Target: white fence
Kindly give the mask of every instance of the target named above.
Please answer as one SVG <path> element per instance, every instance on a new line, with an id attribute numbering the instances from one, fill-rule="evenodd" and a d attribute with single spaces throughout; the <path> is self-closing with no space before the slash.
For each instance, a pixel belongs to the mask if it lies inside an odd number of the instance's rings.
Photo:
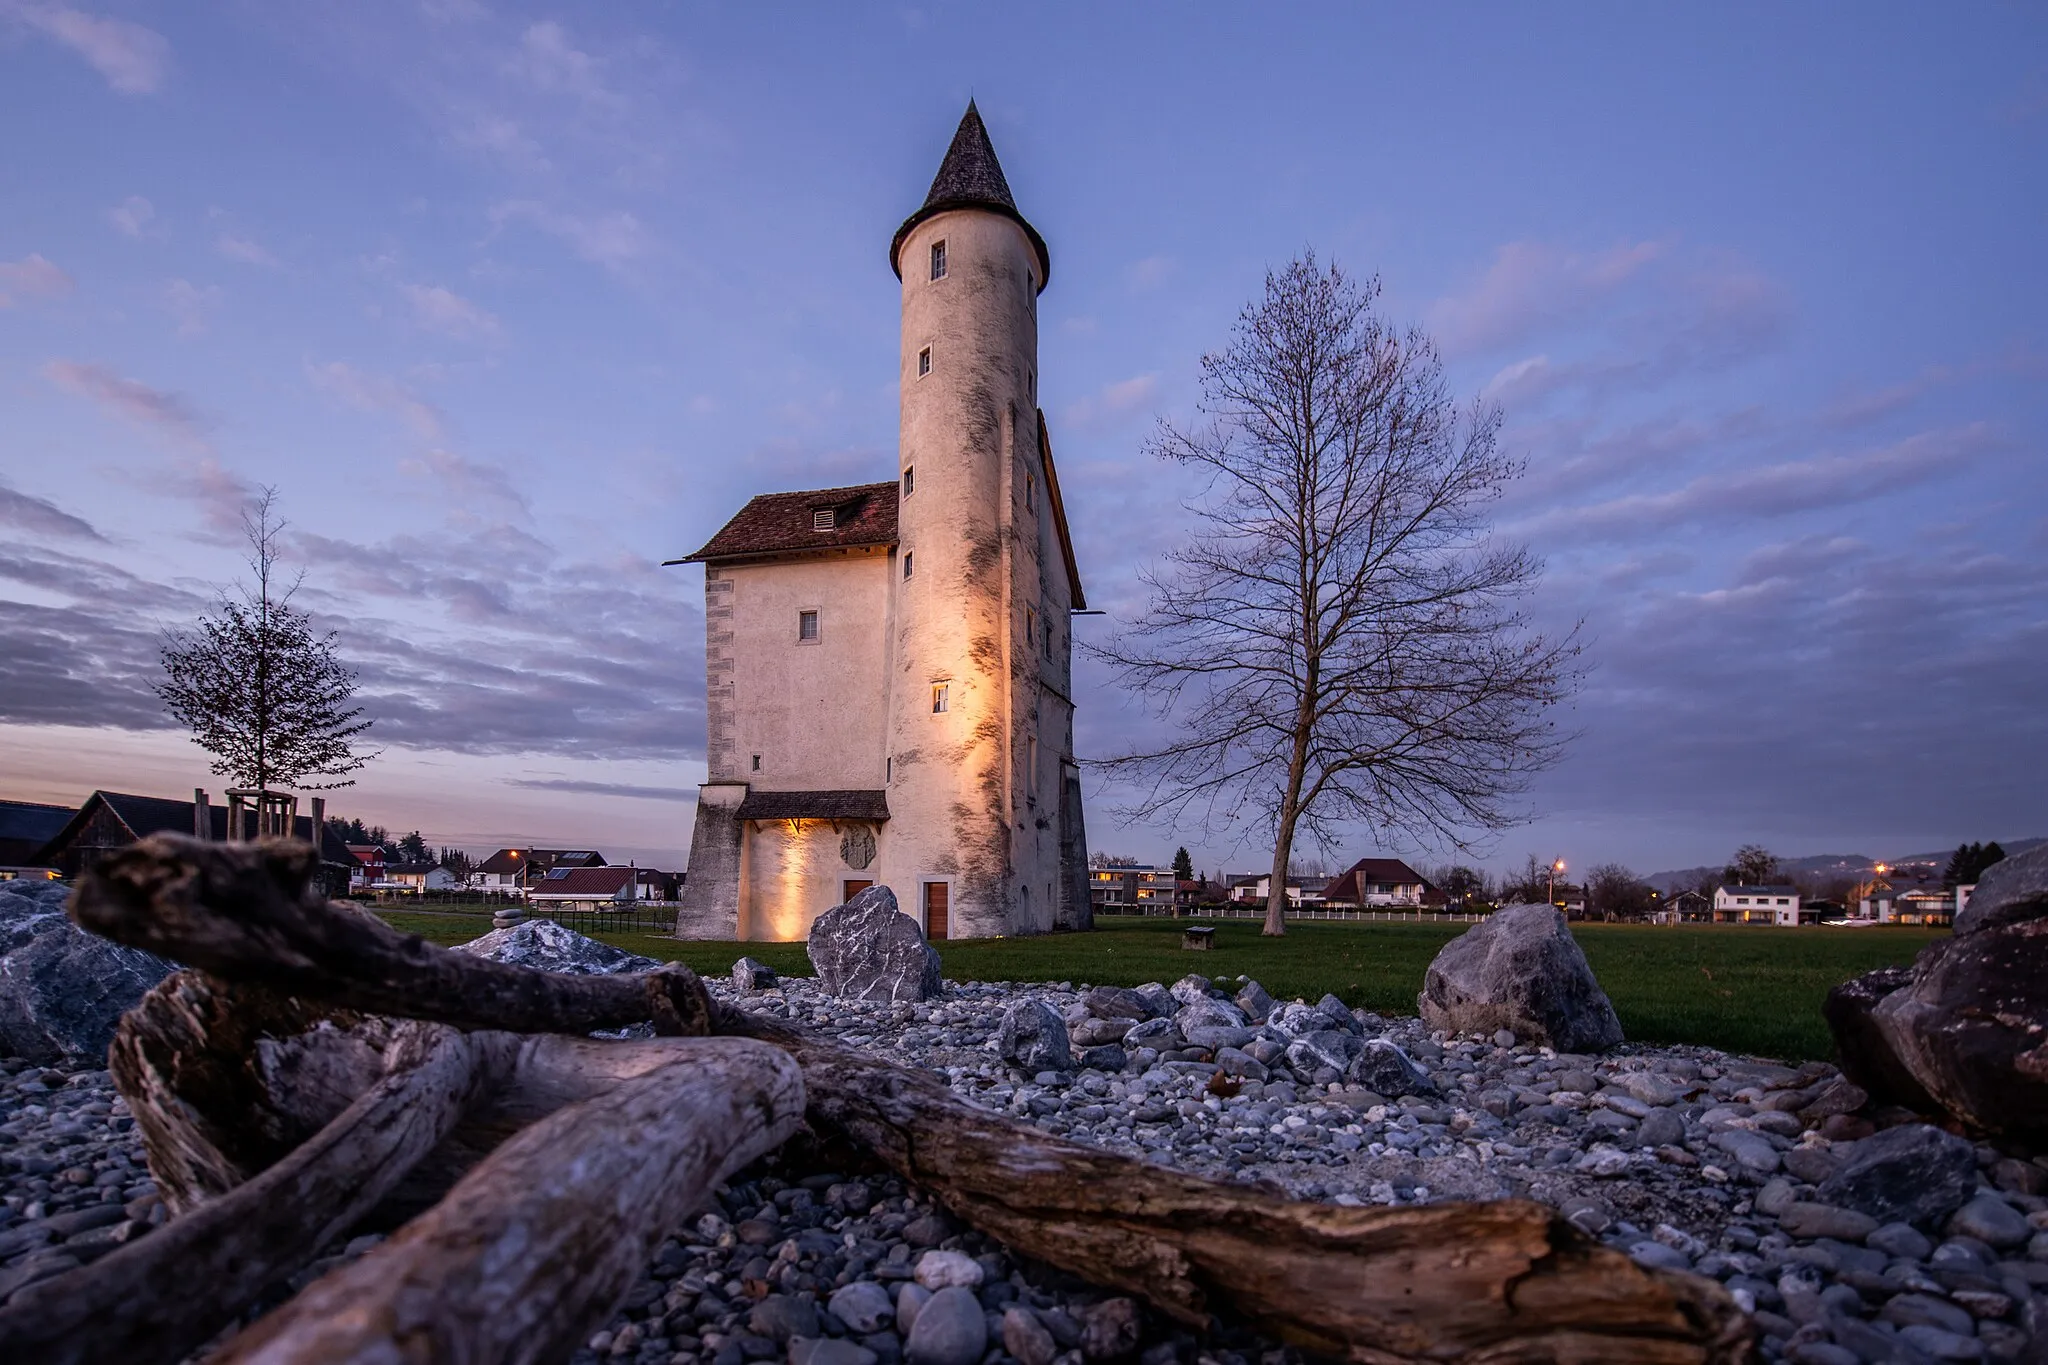
<path id="1" fill-rule="evenodd" d="M 1303 906 L 1290 908 L 1285 915 L 1291 921 L 1328 920 L 1457 923 L 1477 923 L 1490 917 L 1482 913 L 1367 908 L 1343 906 Z M 1166 910 L 1121 904 L 1107 904 L 1094 906 L 1094 916 L 1151 918 L 1193 921 L 1239 919 L 1263 920 L 1267 909 L 1261 904 L 1229 904 L 1179 907 L 1177 915 Z"/>

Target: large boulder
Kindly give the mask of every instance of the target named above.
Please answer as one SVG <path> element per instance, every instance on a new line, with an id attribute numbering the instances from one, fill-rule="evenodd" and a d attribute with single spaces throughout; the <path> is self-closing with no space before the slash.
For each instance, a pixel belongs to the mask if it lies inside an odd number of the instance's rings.
<path id="1" fill-rule="evenodd" d="M 538 970 L 571 974 L 614 974 L 655 970 L 660 964 L 651 959 L 619 949 L 562 926 L 552 920 L 538 919 L 499 929 L 455 947 L 455 951 Z"/>
<path id="2" fill-rule="evenodd" d="M 1996 927 L 2048 917 L 2048 843 L 2007 858 L 1984 871 L 1965 910 L 1954 918 L 1953 933 L 1962 936 Z"/>
<path id="3" fill-rule="evenodd" d="M 102 1066 L 119 1018 L 174 969 L 172 964 L 150 953 L 119 945 L 77 928 L 62 913 L 68 890 L 57 883 L 0 882 L 0 969 L 0 1052 L 44 1064 L 93 1062 Z"/>
<path id="4" fill-rule="evenodd" d="M 850 999 L 908 1002 L 932 999 L 941 993 L 940 956 L 930 947 L 916 921 L 900 912 L 894 895 L 886 886 L 867 887 L 846 904 L 817 916 L 808 939 L 807 952 L 823 988 L 832 995 Z"/>
<path id="5" fill-rule="evenodd" d="M 1000 1021 L 996 1041 L 998 1054 L 1020 1070 L 1032 1074 L 1047 1070 L 1064 1071 L 1072 1069 L 1075 1063 L 1066 1024 L 1059 1014 L 1043 1001 L 1034 997 L 1013 1003 L 1005 1011 Z"/>
<path id="6" fill-rule="evenodd" d="M 1904 1222 L 1927 1228 L 1936 1227 L 1967 1202 L 1975 1191 L 1977 1171 L 1974 1146 L 1968 1141 L 1928 1125 L 1910 1124 L 1892 1128 L 1851 1145 L 1845 1162 L 1818 1187 L 1821 1203 L 1866 1214 L 1881 1223 Z"/>
<path id="7" fill-rule="evenodd" d="M 1448 1033 L 1512 1031 L 1519 1038 L 1548 1044 L 1563 1052 L 1601 1052 L 1624 1041 L 1619 1021 L 1561 914 L 1551 905 L 1522 904 L 1505 907 L 1446 945 L 1429 966 L 1418 1002 L 1421 1016 L 1430 1027 Z"/>
<path id="8" fill-rule="evenodd" d="M 1878 1003 L 1913 982 L 1910 968 L 1880 968 L 1832 988 L 1823 1005 L 1823 1015 L 1834 1036 L 1843 1074 L 1876 1101 L 1898 1104 L 1925 1113 L 1937 1107 L 1895 1053 L 1873 1016 Z"/>

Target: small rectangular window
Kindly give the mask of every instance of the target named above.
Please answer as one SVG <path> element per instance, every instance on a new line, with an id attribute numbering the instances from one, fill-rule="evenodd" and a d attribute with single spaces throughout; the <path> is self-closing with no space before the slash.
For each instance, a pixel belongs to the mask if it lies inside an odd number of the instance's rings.
<path id="1" fill-rule="evenodd" d="M 1035 475 L 1027 471 L 1026 484 L 1027 503 L 1035 509 Z"/>
<path id="2" fill-rule="evenodd" d="M 1026 639 L 1034 638 L 1037 634 L 1037 620 L 1035 611 L 1027 607 L 1026 616 Z"/>
<path id="3" fill-rule="evenodd" d="M 907 467 L 904 471 L 902 477 L 902 492 L 906 497 L 914 491 L 914 467 Z"/>
<path id="4" fill-rule="evenodd" d="M 913 570 L 913 553 L 907 551 L 903 557 L 903 577 L 907 579 L 912 576 Z"/>
<path id="5" fill-rule="evenodd" d="M 834 529 L 836 520 L 834 511 L 830 509 L 814 510 L 813 519 L 813 529 L 819 531 L 828 531 Z"/>
<path id="6" fill-rule="evenodd" d="M 815 610 L 804 610 L 799 612 L 799 629 L 798 638 L 800 642 L 815 642 L 819 640 L 819 612 Z"/>
<path id="7" fill-rule="evenodd" d="M 1053 648 L 1053 630 L 1051 621 L 1047 620 L 1044 624 L 1043 630 L 1044 642 L 1043 647 L 1046 654 L 1051 655 Z"/>
<path id="8" fill-rule="evenodd" d="M 751 770 L 756 771 L 761 771 L 761 757 L 758 753 L 751 756 Z"/>
<path id="9" fill-rule="evenodd" d="M 917 372 L 919 377 L 924 377 L 930 373 L 932 365 L 932 353 L 930 347 L 925 347 L 920 352 L 918 357 Z"/>
<path id="10" fill-rule="evenodd" d="M 933 684 L 932 691 L 932 712 L 935 714 L 949 712 L 949 684 L 943 683 Z"/>
<path id="11" fill-rule="evenodd" d="M 930 278 L 935 281 L 944 278 L 947 273 L 946 243 L 942 240 L 932 244 L 930 251 Z"/>

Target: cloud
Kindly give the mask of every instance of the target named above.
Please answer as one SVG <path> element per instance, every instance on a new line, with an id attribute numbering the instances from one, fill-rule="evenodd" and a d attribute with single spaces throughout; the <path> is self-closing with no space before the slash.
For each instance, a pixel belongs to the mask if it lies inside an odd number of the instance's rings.
<path id="1" fill-rule="evenodd" d="M 675 802 L 694 802 L 699 794 L 694 787 L 664 787 L 565 779 L 512 779 L 506 783 L 511 787 L 532 790 L 541 790 Z"/>
<path id="2" fill-rule="evenodd" d="M 1111 383 L 1096 392 L 1067 406 L 1062 415 L 1063 422 L 1079 428 L 1093 427 L 1133 414 L 1153 405 L 1159 389 L 1157 373 L 1148 373 Z"/>
<path id="3" fill-rule="evenodd" d="M 274 268 L 279 264 L 271 253 L 252 239 L 231 234 L 222 234 L 215 240 L 215 250 L 222 258 L 242 263 Z"/>
<path id="4" fill-rule="evenodd" d="M 1974 423 L 1958 429 L 1921 433 L 1884 447 L 1855 454 L 1813 456 L 1806 459 L 1712 472 L 1669 491 L 1626 495 L 1586 507 L 1563 507 L 1516 527 L 1517 533 L 1537 538 L 1653 533 L 1684 524 L 1724 520 L 1736 524 L 1820 508 L 1840 508 L 1949 474 L 1994 446 L 1993 434 L 1987 424 Z"/>
<path id="5" fill-rule="evenodd" d="M 35 32 L 75 52 L 91 65 L 116 92 L 129 95 L 153 94 L 161 89 L 167 78 L 171 62 L 170 44 L 160 33 L 131 22 L 86 13 L 67 5 L 26 0 L 0 0 L 0 17 Z"/>
<path id="6" fill-rule="evenodd" d="M 206 331 L 212 314 L 220 305 L 223 295 L 217 286 L 198 286 L 182 278 L 174 278 L 164 285 L 161 296 L 164 305 L 178 321 L 178 335 L 185 337 L 197 337 Z"/>
<path id="7" fill-rule="evenodd" d="M 308 379 L 318 388 L 360 409 L 396 416 L 406 423 L 421 440 L 435 443 L 446 439 L 446 421 L 440 409 L 403 384 L 389 377 L 368 373 L 344 362 L 334 361 L 321 364 L 308 363 L 305 368 Z"/>
<path id="8" fill-rule="evenodd" d="M 107 217 L 116 230 L 129 238 L 139 239 L 148 234 L 155 215 L 155 210 L 150 200 L 138 195 L 131 195 L 115 208 L 108 210 Z"/>
<path id="9" fill-rule="evenodd" d="M 205 447 L 204 422 L 183 396 L 153 388 L 137 380 L 123 377 L 102 364 L 59 359 L 48 362 L 40 371 L 48 381 L 70 393 L 89 399 L 103 410 L 161 433 L 187 446 Z"/>
<path id="10" fill-rule="evenodd" d="M 174 473 L 165 483 L 167 490 L 197 505 L 212 539 L 240 544 L 245 536 L 244 519 L 262 492 L 255 482 L 225 467 L 210 455 Z"/>
<path id="11" fill-rule="evenodd" d="M 1510 242 L 1499 248 L 1491 265 L 1465 293 L 1440 299 L 1429 311 L 1429 323 L 1436 338 L 1449 353 L 1464 353 L 1497 350 L 1540 331 L 1568 324 L 1593 312 L 1622 286 L 1668 253 L 1668 245 L 1655 240 L 1620 244 L 1601 252 L 1579 253 L 1541 242 Z"/>
<path id="12" fill-rule="evenodd" d="M 444 287 L 409 284 L 401 286 L 401 291 L 411 305 L 414 323 L 425 330 L 459 340 L 495 341 L 502 331 L 499 319 L 484 308 Z"/>
<path id="13" fill-rule="evenodd" d="M 401 472 L 413 475 L 430 475 L 436 478 L 464 505 L 479 501 L 493 501 L 524 515 L 531 511 L 526 496 L 518 490 L 509 472 L 499 466 L 480 461 L 443 449 L 432 449 L 405 461 L 400 466 Z"/>
<path id="14" fill-rule="evenodd" d="M 496 111 L 474 109 L 450 114 L 447 136 L 450 143 L 463 150 L 483 153 L 513 170 L 528 173 L 539 173 L 551 169 L 551 163 L 540 143 L 530 135 L 516 119 Z"/>
<path id="15" fill-rule="evenodd" d="M 1125 273 L 1127 284 L 1135 290 L 1148 290 L 1166 282 L 1174 272 L 1177 263 L 1171 258 L 1160 254 L 1139 260 L 1128 267 Z"/>
<path id="16" fill-rule="evenodd" d="M 637 217 L 624 211 L 594 216 L 565 214 L 530 200 L 513 200 L 494 206 L 488 215 L 495 226 L 521 221 L 566 242 L 578 258 L 616 270 L 650 255 L 654 243 Z"/>
<path id="17" fill-rule="evenodd" d="M 0 263 L 0 308 L 15 306 L 18 300 L 61 297 L 70 293 L 75 284 L 69 274 L 36 252 L 18 261 Z"/>
<path id="18" fill-rule="evenodd" d="M 87 521 L 63 510 L 48 500 L 18 491 L 0 481 L 0 523 L 9 524 L 21 530 L 63 538 L 81 539 L 105 543 L 107 539 Z"/>
<path id="19" fill-rule="evenodd" d="M 543 92 L 568 95 L 609 109 L 622 103 L 620 96 L 605 85 L 599 60 L 572 45 L 563 26 L 551 20 L 530 25 L 525 31 L 518 48 L 506 64 L 506 72 Z"/>

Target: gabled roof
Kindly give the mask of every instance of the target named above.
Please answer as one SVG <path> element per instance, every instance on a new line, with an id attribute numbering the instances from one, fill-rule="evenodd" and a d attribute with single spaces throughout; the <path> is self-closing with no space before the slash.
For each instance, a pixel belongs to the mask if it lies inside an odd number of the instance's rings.
<path id="1" fill-rule="evenodd" d="M 959 209 L 976 209 L 997 213 L 1018 223 L 1026 234 L 1040 263 L 1040 291 L 1049 280 L 1049 253 L 1041 236 L 1018 211 L 976 105 L 971 99 L 922 206 L 905 221 L 893 237 L 890 252 L 892 268 L 901 278 L 900 253 L 904 240 L 919 223 L 942 212 Z"/>
<path id="2" fill-rule="evenodd" d="M 534 875 L 542 875 L 557 865 L 588 866 L 605 866 L 605 859 L 599 852 L 583 850 L 525 849 L 502 848 L 472 869 L 477 873 L 517 876 L 523 869 Z"/>
<path id="3" fill-rule="evenodd" d="M 0 801 L 0 865 L 27 865 L 55 835 L 59 833 L 76 813 L 75 809 L 59 805 L 13 801 Z"/>
<path id="4" fill-rule="evenodd" d="M 898 486 L 894 482 L 760 495 L 753 498 L 698 551 L 666 564 L 708 562 L 775 553 L 896 544 L 898 539 Z M 834 512 L 832 529 L 819 531 L 815 524 L 815 513 L 827 510 Z"/>
<path id="5" fill-rule="evenodd" d="M 423 876 L 441 868 L 439 863 L 431 860 L 397 862 L 386 867 L 387 876 L 398 876 L 402 875 Z"/>
<path id="6" fill-rule="evenodd" d="M 611 897 L 636 880 L 637 870 L 631 867 L 606 866 L 598 867 L 557 868 L 528 888 L 529 895 L 543 897 Z"/>
<path id="7" fill-rule="evenodd" d="M 1330 881 L 1324 889 L 1324 899 L 1362 902 L 1367 884 L 1421 885 L 1425 902 L 1440 894 L 1434 886 L 1402 860 L 1387 858 L 1364 858 Z"/>
<path id="8" fill-rule="evenodd" d="M 1795 896 L 1800 894 L 1796 886 L 1782 884 L 1756 886 L 1722 885 L 1717 889 L 1732 896 Z"/>
<path id="9" fill-rule="evenodd" d="M 890 818 L 884 790 L 823 790 L 816 791 L 772 792 L 750 791 L 735 812 L 736 818 L 758 820 L 785 819 L 846 819 L 884 821 Z"/>
<path id="10" fill-rule="evenodd" d="M 96 809 L 105 808 L 135 839 L 166 832 L 191 836 L 194 832 L 195 806 L 193 802 L 106 791 L 95 791 L 57 834 L 52 837 L 37 856 L 46 861 L 77 837 L 90 821 Z M 329 828 L 318 831 L 322 861 L 343 866 L 355 866 L 356 859 Z M 226 841 L 228 809 L 224 803 L 209 803 L 210 839 Z M 315 838 L 310 815 L 297 815 L 294 820 L 293 837 L 310 842 Z"/>
<path id="11" fill-rule="evenodd" d="M 1054 522 L 1070 589 L 1070 607 L 1085 610 L 1086 604 L 1052 454 L 1048 426 L 1041 408 L 1037 413 L 1042 468 Z"/>

